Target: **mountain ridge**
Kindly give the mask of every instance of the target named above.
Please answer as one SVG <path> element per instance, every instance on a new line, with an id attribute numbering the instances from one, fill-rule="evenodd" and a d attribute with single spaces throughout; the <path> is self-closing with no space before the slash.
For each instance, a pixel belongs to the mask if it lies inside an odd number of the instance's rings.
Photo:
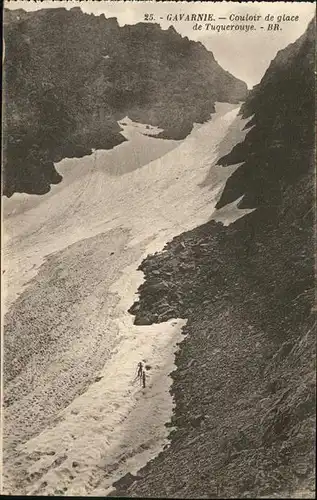
<path id="1" fill-rule="evenodd" d="M 86 14 L 77 7 L 68 11 L 62 8 L 30 12 L 5 10 L 4 22 L 5 50 L 4 93 L 6 100 L 4 130 L 4 194 L 10 196 L 15 192 L 43 194 L 49 191 L 50 185 L 61 181 L 61 176 L 56 172 L 54 164 L 63 158 L 91 154 L 92 149 L 109 149 L 124 141 L 118 121 L 128 115 L 131 120 L 163 128 L 160 138 L 183 139 L 189 134 L 195 122 L 201 123 L 209 119 L 216 101 L 239 103 L 247 94 L 247 85 L 221 68 L 207 49 L 202 45 L 184 38 L 173 29 L 163 30 L 156 24 L 147 23 L 119 26 L 116 19 Z"/>

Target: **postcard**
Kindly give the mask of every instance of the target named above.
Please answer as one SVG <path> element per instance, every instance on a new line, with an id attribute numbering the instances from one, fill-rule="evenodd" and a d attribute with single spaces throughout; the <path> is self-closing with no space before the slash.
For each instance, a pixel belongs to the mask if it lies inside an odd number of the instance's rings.
<path id="1" fill-rule="evenodd" d="M 277 2 L 114 0 L 6 0 L 4 5 L 2 215 L 2 421 L 2 491 L 3 495 L 152 498 L 315 498 L 315 400 L 316 380 L 314 280 L 315 146 L 315 2 Z"/>

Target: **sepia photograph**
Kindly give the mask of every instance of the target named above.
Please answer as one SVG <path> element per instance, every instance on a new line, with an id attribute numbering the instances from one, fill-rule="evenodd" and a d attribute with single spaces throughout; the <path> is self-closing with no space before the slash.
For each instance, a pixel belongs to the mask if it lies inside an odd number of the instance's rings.
<path id="1" fill-rule="evenodd" d="M 3 10 L 2 172 L 1 195 L 1 493 L 5 496 L 37 496 L 151 498 L 315 498 L 316 378 L 315 207 L 316 203 L 315 152 L 316 2 L 107 0 L 5 0 Z"/>

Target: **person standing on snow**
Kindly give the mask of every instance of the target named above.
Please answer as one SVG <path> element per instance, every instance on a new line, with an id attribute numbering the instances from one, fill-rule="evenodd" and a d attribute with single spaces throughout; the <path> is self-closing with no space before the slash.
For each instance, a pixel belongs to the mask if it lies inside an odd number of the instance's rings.
<path id="1" fill-rule="evenodd" d="M 137 366 L 137 372 L 136 379 L 139 379 L 140 383 L 141 386 L 141 383 L 144 389 L 146 386 L 146 372 L 143 362 L 139 362 Z"/>
<path id="2" fill-rule="evenodd" d="M 139 362 L 137 366 L 137 374 L 136 379 L 137 377 L 140 381 L 140 385 L 142 382 L 142 376 L 144 371 L 143 368 L 143 363 L 141 362 Z"/>

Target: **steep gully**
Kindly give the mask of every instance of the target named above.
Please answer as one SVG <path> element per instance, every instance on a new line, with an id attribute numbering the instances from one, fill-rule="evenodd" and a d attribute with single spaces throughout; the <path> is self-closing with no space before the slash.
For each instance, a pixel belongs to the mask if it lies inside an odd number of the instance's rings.
<path id="1" fill-rule="evenodd" d="M 198 127 L 182 142 L 157 140 L 143 134 L 149 130 L 123 119 L 124 135 L 129 140 L 110 151 L 98 151 L 79 160 L 63 160 L 57 167 L 65 181 L 41 197 L 16 194 L 4 203 L 6 242 L 6 285 L 5 386 L 5 491 L 17 494 L 106 494 L 115 480 L 125 473 L 138 470 L 162 448 L 167 436 L 164 425 L 170 418 L 173 404 L 169 391 L 175 349 L 182 338 L 181 329 L 187 320 L 175 318 L 157 325 L 133 325 L 134 318 L 127 312 L 143 279 L 137 268 L 147 254 L 161 250 L 173 237 L 210 219 L 226 180 L 237 167 L 224 168 L 216 166 L 216 161 L 245 136 L 244 127 L 247 121 L 238 116 L 238 106 L 218 103 L 211 120 Z M 144 392 L 132 382 L 136 363 L 143 358 L 150 364 L 149 385 Z M 216 217 L 226 223 L 250 211 L 236 211 L 234 204 L 230 213 L 216 212 Z M 156 159 L 145 157 L 152 147 L 164 148 L 155 152 Z M 211 183 L 203 187 L 207 174 Z"/>

